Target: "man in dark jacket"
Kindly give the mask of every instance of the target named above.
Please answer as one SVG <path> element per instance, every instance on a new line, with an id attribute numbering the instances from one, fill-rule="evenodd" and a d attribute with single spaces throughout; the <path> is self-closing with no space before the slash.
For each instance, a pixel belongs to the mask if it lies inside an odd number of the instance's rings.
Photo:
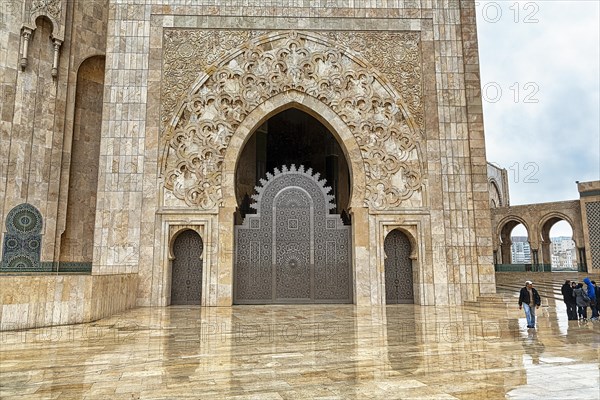
<path id="1" fill-rule="evenodd" d="M 529 280 L 525 282 L 525 286 L 520 290 L 519 303 L 519 309 L 524 308 L 527 321 L 527 327 L 534 329 L 535 327 L 535 311 L 541 304 L 541 299 L 537 291 L 533 286 L 533 282 Z"/>
<path id="2" fill-rule="evenodd" d="M 561 292 L 563 296 L 564 302 L 566 305 L 568 320 L 577 320 L 577 315 L 576 300 L 573 294 L 573 290 L 570 281 L 567 279 L 561 288 Z"/>

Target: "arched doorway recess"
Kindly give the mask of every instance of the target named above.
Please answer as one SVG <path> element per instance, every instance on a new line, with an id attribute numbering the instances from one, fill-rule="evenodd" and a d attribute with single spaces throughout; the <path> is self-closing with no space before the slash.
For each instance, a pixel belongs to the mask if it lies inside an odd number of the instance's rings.
<path id="1" fill-rule="evenodd" d="M 413 273 L 411 255 L 411 244 L 409 238 L 397 228 L 388 234 L 384 242 L 385 260 L 385 282 L 386 304 L 414 304 Z"/>
<path id="2" fill-rule="evenodd" d="M 195 231 L 187 229 L 180 233 L 176 238 L 173 244 L 173 252 L 174 258 L 172 262 L 171 297 L 171 305 L 200 305 L 202 293 L 202 262 L 203 242 L 200 236 Z"/>

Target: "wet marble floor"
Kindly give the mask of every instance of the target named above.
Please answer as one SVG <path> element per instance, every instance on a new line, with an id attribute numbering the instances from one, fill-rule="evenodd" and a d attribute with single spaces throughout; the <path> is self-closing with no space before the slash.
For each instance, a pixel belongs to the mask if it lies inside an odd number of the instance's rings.
<path id="1" fill-rule="evenodd" d="M 599 371 L 600 323 L 567 321 L 563 304 L 551 301 L 538 311 L 538 330 L 527 330 L 523 313 L 516 308 L 471 310 L 464 307 L 427 307 L 401 305 L 378 308 L 359 308 L 349 305 L 289 306 L 238 306 L 231 308 L 172 307 L 166 308 L 139 308 L 94 323 L 14 332 L 0 332 L 0 398 L 63 399 L 174 399 L 191 398 L 214 399 L 432 399 L 567 399 L 600 397 Z"/>

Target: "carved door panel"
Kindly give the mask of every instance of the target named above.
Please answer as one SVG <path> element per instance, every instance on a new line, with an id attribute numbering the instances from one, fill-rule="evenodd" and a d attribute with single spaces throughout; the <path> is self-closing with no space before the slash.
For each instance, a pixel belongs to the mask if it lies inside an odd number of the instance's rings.
<path id="1" fill-rule="evenodd" d="M 178 235 L 175 241 L 173 249 L 174 257 L 172 264 L 171 305 L 200 305 L 201 301 L 202 279 L 202 257 L 203 245 L 202 240 L 198 234 L 191 230 L 186 230 Z"/>
<path id="2" fill-rule="evenodd" d="M 389 233 L 384 242 L 384 249 L 386 257 L 385 262 L 385 280 L 386 304 L 410 304 L 414 303 L 412 262 L 410 258 L 411 250 L 411 245 L 409 240 L 406 235 L 398 230 L 394 230 Z"/>
<path id="3" fill-rule="evenodd" d="M 305 192 L 296 188 L 288 188 L 281 192 L 277 197 L 274 210 L 275 226 L 275 233 L 273 246 L 275 253 L 276 300 L 289 301 L 309 301 L 311 297 L 311 274 L 311 257 L 313 249 L 311 215 L 311 199 Z"/>
<path id="4" fill-rule="evenodd" d="M 236 242 L 234 292 L 234 303 L 241 304 L 304 303 L 351 303 L 349 226 L 344 226 L 339 215 L 329 214 L 329 210 L 334 207 L 333 198 L 328 193 L 330 189 L 324 186 L 325 182 L 308 170 L 293 167 L 267 174 L 268 178 L 253 197 L 257 202 L 251 206 L 257 210 L 257 214 L 247 214 L 243 224 L 236 227 Z"/>

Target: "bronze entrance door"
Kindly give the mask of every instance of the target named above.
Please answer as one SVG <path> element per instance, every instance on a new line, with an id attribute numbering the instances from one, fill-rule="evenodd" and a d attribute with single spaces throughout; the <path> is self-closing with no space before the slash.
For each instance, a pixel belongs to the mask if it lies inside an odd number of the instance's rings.
<path id="1" fill-rule="evenodd" d="M 412 265 L 412 260 L 410 259 L 411 249 L 411 245 L 409 240 L 406 235 L 398 230 L 394 230 L 389 233 L 384 242 L 384 251 L 386 256 L 385 263 L 385 280 L 386 304 L 410 304 L 414 303 Z"/>
<path id="2" fill-rule="evenodd" d="M 292 166 L 268 175 L 268 179 L 257 189 L 253 206 L 258 214 L 247 214 L 243 224 L 236 227 L 235 246 L 234 303 L 239 304 L 337 303 L 348 303 L 352 302 L 350 271 L 350 226 L 344 226 L 339 215 L 329 214 L 329 209 L 335 207 L 324 180 L 319 180 L 318 174 L 312 176 L 312 171 Z"/>
<path id="3" fill-rule="evenodd" d="M 174 259 L 172 263 L 171 305 L 201 305 L 202 276 L 202 259 L 203 243 L 199 234 L 191 230 L 186 230 L 178 235 L 174 242 L 173 249 Z"/>

